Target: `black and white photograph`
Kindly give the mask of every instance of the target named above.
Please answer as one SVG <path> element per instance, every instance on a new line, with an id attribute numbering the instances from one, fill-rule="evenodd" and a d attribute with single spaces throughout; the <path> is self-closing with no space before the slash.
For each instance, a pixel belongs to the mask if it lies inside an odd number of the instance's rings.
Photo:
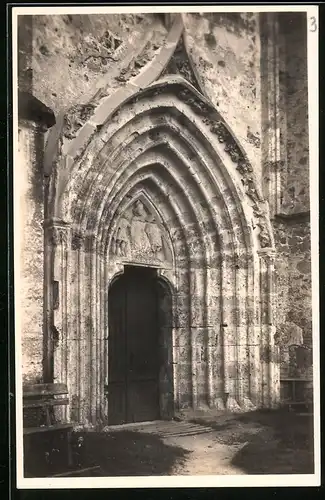
<path id="1" fill-rule="evenodd" d="M 13 141 L 14 262 L 17 488 L 93 488 L 263 486 L 315 486 L 320 485 L 318 251 L 318 7 L 306 5 L 123 6 L 18 6 L 12 7 Z"/>

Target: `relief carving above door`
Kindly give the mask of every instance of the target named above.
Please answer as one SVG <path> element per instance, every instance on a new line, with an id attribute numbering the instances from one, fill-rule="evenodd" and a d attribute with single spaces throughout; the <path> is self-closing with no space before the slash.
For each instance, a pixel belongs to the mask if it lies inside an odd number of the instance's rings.
<path id="1" fill-rule="evenodd" d="M 129 208 L 119 221 L 117 229 L 112 240 L 111 252 L 116 258 L 138 262 L 156 261 L 160 263 L 172 261 L 172 255 L 166 231 L 156 215 L 142 200 L 137 199 Z"/>

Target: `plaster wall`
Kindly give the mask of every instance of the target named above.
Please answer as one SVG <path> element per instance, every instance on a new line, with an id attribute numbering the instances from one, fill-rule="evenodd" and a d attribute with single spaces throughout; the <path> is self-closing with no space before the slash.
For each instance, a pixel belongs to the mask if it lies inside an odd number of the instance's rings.
<path id="1" fill-rule="evenodd" d="M 18 159 L 15 175 L 17 189 L 16 193 L 17 199 L 17 220 L 20 227 L 16 229 L 19 236 L 20 260 L 20 304 L 17 304 L 20 318 L 22 343 L 23 380 L 31 383 L 42 380 L 43 340 L 43 318 L 44 276 L 43 272 L 44 266 L 44 241 L 42 224 L 44 219 L 43 177 L 42 166 L 43 136 L 33 124 L 20 124 L 19 132 Z"/>

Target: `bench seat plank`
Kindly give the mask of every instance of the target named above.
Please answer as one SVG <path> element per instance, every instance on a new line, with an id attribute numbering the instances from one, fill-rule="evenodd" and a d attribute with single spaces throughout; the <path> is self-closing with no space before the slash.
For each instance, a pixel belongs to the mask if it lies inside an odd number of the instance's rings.
<path id="1" fill-rule="evenodd" d="M 287 377 L 289 378 L 282 378 L 281 377 L 280 382 L 311 382 L 312 384 L 312 381 L 309 377 L 308 379 L 304 378 L 291 378 Z"/>
<path id="2" fill-rule="evenodd" d="M 24 435 L 39 433 L 46 432 L 63 430 L 68 429 L 73 429 L 73 425 L 68 423 L 55 423 L 57 424 L 47 426 L 31 427 L 25 427 L 23 431 Z"/>
<path id="3" fill-rule="evenodd" d="M 46 395 L 52 396 L 55 395 L 67 395 L 68 393 L 67 384 L 57 383 L 53 384 L 52 382 L 47 384 L 33 384 L 24 386 L 23 397 L 47 396 Z"/>
<path id="4" fill-rule="evenodd" d="M 44 400 L 38 400 L 24 401 L 23 405 L 24 409 L 31 408 L 49 407 L 63 405 L 68 405 L 69 403 L 69 399 L 67 398 L 62 399 Z"/>
<path id="5" fill-rule="evenodd" d="M 300 406 L 305 405 L 310 405 L 308 406 L 312 405 L 312 402 L 308 402 L 307 400 L 301 401 L 291 401 L 290 400 L 282 402 L 286 405 L 291 405 L 295 406 L 302 405 Z"/>

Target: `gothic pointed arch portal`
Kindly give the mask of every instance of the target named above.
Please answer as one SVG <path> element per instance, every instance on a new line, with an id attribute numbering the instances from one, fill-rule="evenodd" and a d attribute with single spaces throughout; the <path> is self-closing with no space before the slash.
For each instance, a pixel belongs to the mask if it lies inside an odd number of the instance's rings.
<path id="1" fill-rule="evenodd" d="M 49 219 L 47 236 L 51 274 L 48 279 L 61 282 L 60 307 L 50 312 L 47 320 L 61 332 L 54 356 L 54 377 L 68 384 L 72 396 L 71 415 L 73 420 L 97 422 L 107 418 L 108 411 L 104 388 L 109 372 L 107 295 L 109 283 L 129 265 L 141 265 L 157 269 L 158 275 L 168 283 L 172 292 L 172 355 L 175 409 L 205 407 L 244 410 L 257 407 L 272 407 L 277 404 L 279 395 L 277 355 L 274 343 L 273 308 L 273 238 L 267 210 L 250 165 L 236 138 L 212 105 L 198 91 L 181 77 L 167 77 L 122 99 L 118 107 L 113 110 L 109 100 L 103 104 L 80 130 L 73 141 L 63 142 L 62 153 L 52 172 L 48 202 Z"/>

